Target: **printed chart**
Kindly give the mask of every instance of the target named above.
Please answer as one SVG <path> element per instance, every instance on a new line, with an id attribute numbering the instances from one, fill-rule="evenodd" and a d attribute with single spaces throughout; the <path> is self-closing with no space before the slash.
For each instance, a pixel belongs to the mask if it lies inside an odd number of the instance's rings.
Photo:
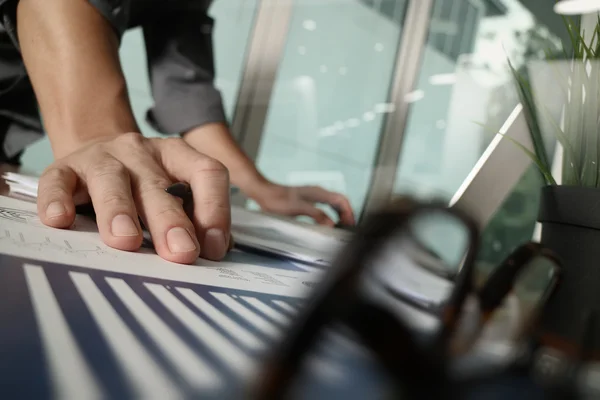
<path id="1" fill-rule="evenodd" d="M 223 262 L 213 262 L 200 259 L 192 266 L 166 262 L 148 249 L 133 253 L 108 248 L 100 239 L 95 224 L 80 217 L 72 229 L 61 230 L 44 227 L 37 218 L 33 204 L 0 196 L 0 398 L 37 399 L 235 399 L 246 398 L 248 385 L 259 371 L 261 363 L 286 333 L 322 274 L 319 270 L 276 259 L 233 250 Z M 345 399 L 377 398 L 374 372 L 358 343 L 338 332 L 329 332 L 308 357 L 306 372 L 297 381 L 304 398 L 319 399 L 342 395 Z"/>
<path id="2" fill-rule="evenodd" d="M 0 255 L 0 343 L 12 345 L 3 347 L 0 362 L 0 387 L 4 398 L 76 398 L 81 399 L 120 398 L 239 398 L 257 370 L 257 363 L 285 332 L 286 327 L 302 307 L 302 299 L 195 284 L 183 283 L 49 263 Z M 349 361 L 325 358 L 317 355 L 312 366 L 329 374 L 328 381 L 343 384 L 343 368 L 353 364 Z M 338 345 L 347 349 L 353 347 L 340 339 Z M 356 364 L 357 351 L 345 355 L 352 355 Z M 329 354 L 335 346 L 328 346 Z"/>

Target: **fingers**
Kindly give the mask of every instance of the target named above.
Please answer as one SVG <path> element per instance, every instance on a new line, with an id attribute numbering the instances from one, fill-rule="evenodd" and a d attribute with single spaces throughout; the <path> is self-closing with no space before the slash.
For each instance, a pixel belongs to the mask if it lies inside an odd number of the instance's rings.
<path id="1" fill-rule="evenodd" d="M 45 171 L 40 178 L 38 186 L 37 208 L 39 217 L 44 224 L 57 228 L 68 228 L 73 224 L 75 217 L 75 206 L 73 200 L 73 196 L 77 183 L 77 175 L 72 169 L 65 165 L 53 165 Z"/>
<path id="2" fill-rule="evenodd" d="M 96 219 L 101 237 L 107 245 L 121 250 L 132 251 L 139 249 L 143 239 L 138 219 L 138 215 L 132 194 L 129 172 L 123 164 L 108 154 L 104 154 L 93 162 L 94 168 L 90 168 L 85 177 L 92 202 L 96 215 Z"/>
<path id="3" fill-rule="evenodd" d="M 200 248 L 192 221 L 188 218 L 179 199 L 169 194 L 165 190 L 172 182 L 160 168 L 155 168 L 152 164 L 146 163 L 144 168 L 138 169 L 133 180 L 134 196 L 138 205 L 138 211 L 151 235 L 154 246 L 159 256 L 169 261 L 186 264 L 194 263 L 199 256 Z"/>
<path id="4" fill-rule="evenodd" d="M 165 192 L 170 182 L 166 177 L 155 177 L 144 178 L 137 184 L 138 202 L 140 206 L 140 213 L 151 235 L 157 253 L 163 258 L 172 262 L 188 264 L 195 262 L 199 255 L 201 247 L 198 242 L 193 224 L 184 212 L 182 205 L 176 198 Z"/>
<path id="5" fill-rule="evenodd" d="M 310 186 L 300 188 L 301 196 L 309 201 L 328 204 L 334 208 L 339 215 L 340 223 L 344 225 L 355 225 L 355 219 L 353 211 L 349 201 L 344 195 L 337 193 L 328 191 L 320 187 Z"/>
<path id="6" fill-rule="evenodd" d="M 196 261 L 199 253 L 199 247 L 195 234 L 193 224 L 186 215 L 179 200 L 165 191 L 172 182 L 155 156 L 156 150 L 150 141 L 137 134 L 124 134 L 111 142 L 107 147 L 113 156 L 124 165 L 127 171 L 128 178 L 127 197 L 131 196 L 137 214 L 143 221 L 151 236 L 154 247 L 159 256 L 169 261 L 188 264 Z M 113 177 L 120 171 L 114 171 L 107 176 Z M 119 192 L 121 194 L 127 189 L 123 186 Z M 93 197 L 102 196 L 94 191 Z M 140 236 L 140 243 L 144 239 Z M 135 222 L 139 225 L 137 217 Z"/>
<path id="7" fill-rule="evenodd" d="M 167 260 L 178 263 L 191 263 L 196 261 L 201 251 L 204 257 L 216 260 L 222 259 L 233 242 L 230 236 L 229 176 L 223 165 L 195 151 L 180 139 L 164 139 L 148 140 L 137 134 L 124 134 L 119 137 L 85 146 L 52 165 L 39 180 L 38 211 L 43 222 L 54 227 L 70 227 L 75 219 L 75 198 L 80 195 L 89 196 L 93 204 L 100 235 L 106 244 L 117 249 L 134 251 L 140 248 L 143 239 L 139 220 L 140 216 L 150 232 L 154 246 L 159 256 Z M 167 193 L 165 189 L 175 180 L 189 182 L 193 192 L 195 206 L 192 220 L 187 216 L 179 199 Z"/>
<path id="8" fill-rule="evenodd" d="M 226 255 L 230 242 L 230 233 L 231 217 L 229 187 L 229 177 L 227 169 L 219 162 L 199 153 L 182 141 L 172 140 L 174 141 L 164 140 L 160 142 L 160 152 L 163 166 L 177 180 L 189 182 L 193 193 L 194 205 L 194 224 L 201 246 L 201 256 L 211 260 L 220 260 Z"/>
<path id="9" fill-rule="evenodd" d="M 326 225 L 324 226 L 334 227 L 335 225 L 334 221 L 329 218 L 326 213 L 311 204 L 305 203 L 298 211 L 298 215 L 303 215 L 308 216 L 314 219 L 317 224 L 322 225 Z"/>

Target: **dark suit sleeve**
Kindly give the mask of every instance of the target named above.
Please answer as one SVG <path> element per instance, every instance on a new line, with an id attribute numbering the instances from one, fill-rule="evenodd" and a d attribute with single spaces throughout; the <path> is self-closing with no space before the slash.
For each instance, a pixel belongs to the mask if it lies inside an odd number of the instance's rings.
<path id="1" fill-rule="evenodd" d="M 206 6 L 209 2 L 196 1 L 196 6 L 187 6 L 180 9 L 172 8 L 169 14 L 146 19 L 142 24 L 145 41 L 154 105 L 147 113 L 147 120 L 156 130 L 164 134 L 182 134 L 196 127 L 209 123 L 219 122 L 227 123 L 221 95 L 218 89 L 214 86 L 215 70 L 212 37 L 214 22 L 207 14 Z"/>

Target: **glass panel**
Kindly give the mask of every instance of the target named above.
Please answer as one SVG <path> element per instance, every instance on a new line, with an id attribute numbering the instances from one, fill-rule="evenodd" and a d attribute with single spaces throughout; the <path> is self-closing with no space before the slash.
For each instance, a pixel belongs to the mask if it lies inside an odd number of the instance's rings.
<path id="1" fill-rule="evenodd" d="M 508 64 L 508 58 L 522 75 L 527 72 L 529 61 L 545 57 L 545 50 L 562 52 L 563 45 L 570 52 L 568 33 L 561 17 L 553 12 L 553 3 L 528 0 L 435 0 L 428 38 L 416 91 L 409 97 L 412 102 L 394 191 L 424 197 L 441 196 L 449 199 L 457 189 L 519 101 Z M 532 238 L 537 216 L 542 178 L 536 167 L 532 166 L 525 173 L 483 232 L 482 247 L 478 260 L 478 269 L 485 275 L 508 255 L 515 247 Z"/>
<path id="2" fill-rule="evenodd" d="M 390 89 L 406 6 L 406 0 L 319 1 L 295 0 L 289 31 L 277 77 L 257 158 L 258 168 L 270 179 L 279 183 L 292 185 L 315 184 L 347 195 L 356 213 L 361 210 L 370 182 L 372 169 L 385 113 L 392 111 L 386 101 Z"/>
<path id="3" fill-rule="evenodd" d="M 532 239 L 538 212 L 541 188 L 544 182 L 538 168 L 532 165 L 526 172 L 499 209 L 483 232 L 481 240 L 481 250 L 478 257 L 478 268 L 484 276 L 491 272 L 498 265 L 516 248 L 527 241 Z"/>
<path id="4" fill-rule="evenodd" d="M 395 193 L 408 193 L 422 197 L 436 197 L 451 198 L 492 139 L 493 135 L 502 125 L 518 102 L 507 58 L 518 68 L 525 68 L 525 60 L 543 55 L 543 50 L 560 48 L 562 38 L 568 39 L 561 17 L 553 13 L 552 3 L 527 0 L 435 0 L 433 7 L 428 39 L 424 51 L 423 62 L 415 91 L 406 100 L 412 102 L 395 183 Z"/>
<path id="5" fill-rule="evenodd" d="M 261 0 L 214 0 L 210 10 L 211 17 L 215 20 L 213 46 L 214 46 L 216 70 L 216 85 L 221 91 L 227 116 L 230 121 L 232 120 L 243 71 L 245 65 L 247 48 L 252 35 L 256 13 Z"/>

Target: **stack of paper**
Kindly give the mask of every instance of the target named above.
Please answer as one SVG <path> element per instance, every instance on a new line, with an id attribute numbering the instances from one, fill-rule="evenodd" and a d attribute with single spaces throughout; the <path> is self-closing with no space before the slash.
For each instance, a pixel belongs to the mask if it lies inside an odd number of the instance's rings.
<path id="1" fill-rule="evenodd" d="M 330 265 L 341 248 L 349 242 L 351 234 L 338 231 L 334 234 L 328 235 L 320 231 L 314 230 L 303 224 L 266 215 L 262 213 L 252 212 L 240 207 L 232 207 L 232 230 L 237 246 L 247 251 L 257 251 L 312 265 L 324 267 Z M 11 172 L 2 175 L 10 189 L 11 193 L 35 198 L 37 196 L 38 178 Z"/>
<path id="2" fill-rule="evenodd" d="M 9 187 L 11 193 L 25 196 L 35 198 L 37 197 L 38 182 L 38 178 L 21 174 L 10 172 L 6 172 L 2 177 L 5 181 Z"/>
<path id="3" fill-rule="evenodd" d="M 234 207 L 232 211 L 232 231 L 237 245 L 248 251 L 257 250 L 288 259 L 317 266 L 329 266 L 342 248 L 350 241 L 350 235 L 328 235 L 319 231 L 313 230 L 303 224 L 281 219 L 263 214 L 250 211 L 242 208 Z"/>

